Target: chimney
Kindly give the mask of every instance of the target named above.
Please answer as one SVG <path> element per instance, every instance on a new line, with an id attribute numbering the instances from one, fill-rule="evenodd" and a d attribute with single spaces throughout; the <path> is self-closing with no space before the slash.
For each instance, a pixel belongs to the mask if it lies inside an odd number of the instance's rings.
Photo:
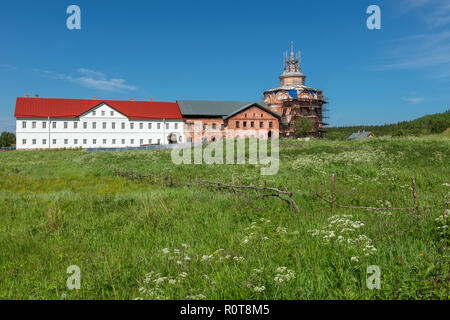
<path id="1" fill-rule="evenodd" d="M 96 97 L 94 95 L 93 100 L 96 100 Z"/>
<path id="2" fill-rule="evenodd" d="M 30 96 L 27 94 L 25 94 L 25 98 L 28 98 Z"/>
<path id="3" fill-rule="evenodd" d="M 35 98 L 39 98 L 39 95 L 37 94 L 36 93 Z"/>

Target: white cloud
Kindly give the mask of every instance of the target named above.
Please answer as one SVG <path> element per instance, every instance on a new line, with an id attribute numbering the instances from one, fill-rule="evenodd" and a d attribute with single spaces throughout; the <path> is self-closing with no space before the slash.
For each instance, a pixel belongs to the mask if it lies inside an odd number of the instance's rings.
<path id="1" fill-rule="evenodd" d="M 385 63 L 378 68 L 379 70 L 401 69 L 405 70 L 412 69 L 425 69 L 434 73 L 436 77 L 442 77 L 449 73 L 450 69 L 450 30 L 445 30 L 438 33 L 432 33 L 422 34 L 406 37 L 401 39 L 397 39 L 395 45 L 389 49 L 389 55 L 385 59 Z"/>
<path id="2" fill-rule="evenodd" d="M 132 91 L 137 90 L 137 87 L 126 83 L 126 80 L 119 78 L 107 78 L 105 74 L 101 72 L 85 68 L 81 68 L 77 70 L 78 75 L 74 76 L 63 74 L 55 73 L 51 71 L 47 71 L 35 70 L 40 72 L 42 76 L 54 79 L 61 80 L 69 81 L 80 85 L 85 87 L 99 90 L 112 92 L 123 91 Z"/>
<path id="3" fill-rule="evenodd" d="M 413 98 L 401 98 L 404 100 L 414 104 L 424 101 L 424 98 L 415 97 Z"/>

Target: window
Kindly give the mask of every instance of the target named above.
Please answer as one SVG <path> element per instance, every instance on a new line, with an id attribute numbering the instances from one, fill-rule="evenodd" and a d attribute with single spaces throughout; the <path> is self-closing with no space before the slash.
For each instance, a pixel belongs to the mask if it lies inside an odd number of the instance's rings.
<path id="1" fill-rule="evenodd" d="M 83 139 L 83 144 L 87 144 L 87 139 Z"/>
<path id="2" fill-rule="evenodd" d="M 116 139 L 112 139 L 112 144 L 116 144 Z"/>
<path id="3" fill-rule="evenodd" d="M 253 117 L 256 117 L 255 113 L 254 115 L 253 113 Z"/>
<path id="4" fill-rule="evenodd" d="M 122 144 L 125 144 L 125 139 L 122 139 Z"/>
<path id="5" fill-rule="evenodd" d="M 74 145 L 77 145 L 78 143 L 78 139 L 74 139 Z"/>
<path id="6" fill-rule="evenodd" d="M 95 129 L 96 129 L 96 122 L 93 122 L 92 124 L 92 128 Z"/>
<path id="7" fill-rule="evenodd" d="M 75 122 L 72 124 L 74 125 L 74 129 L 77 129 L 78 128 L 78 124 L 79 123 Z"/>
<path id="8" fill-rule="evenodd" d="M 26 121 L 23 121 L 22 124 L 22 128 L 26 128 Z"/>
<path id="9" fill-rule="evenodd" d="M 101 115 L 104 116 L 105 116 L 105 111 L 101 111 Z"/>
<path id="10" fill-rule="evenodd" d="M 53 129 L 56 129 L 57 125 L 56 121 L 55 120 L 52 124 Z"/>
<path id="11" fill-rule="evenodd" d="M 112 122 L 112 129 L 115 129 L 115 122 Z"/>
<path id="12" fill-rule="evenodd" d="M 206 130 L 207 128 L 207 124 L 203 124 L 203 130 Z"/>
<path id="13" fill-rule="evenodd" d="M 139 125 L 140 129 L 143 129 L 143 123 L 140 123 Z"/>
<path id="14" fill-rule="evenodd" d="M 240 122 L 238 121 L 236 121 L 236 128 L 239 128 L 240 126 Z"/>
<path id="15" fill-rule="evenodd" d="M 216 123 L 213 123 L 212 126 L 213 129 L 216 129 Z"/>
<path id="16" fill-rule="evenodd" d="M 157 142 L 158 146 L 160 143 L 161 139 L 158 139 Z"/>
<path id="17" fill-rule="evenodd" d="M 83 129 L 87 129 L 87 122 L 83 122 Z"/>
<path id="18" fill-rule="evenodd" d="M 92 114 L 94 117 L 96 115 L 96 111 L 93 111 Z"/>
<path id="19" fill-rule="evenodd" d="M 37 144 L 36 143 L 36 139 L 33 139 L 32 142 L 33 145 Z"/>
<path id="20" fill-rule="evenodd" d="M 247 114 L 244 115 L 246 119 L 247 115 Z"/>
<path id="21" fill-rule="evenodd" d="M 124 129 L 125 129 L 125 124 L 123 121 L 121 124 L 121 128 Z"/>
<path id="22" fill-rule="evenodd" d="M 64 122 L 64 129 L 67 129 L 68 127 L 68 122 Z"/>
<path id="23" fill-rule="evenodd" d="M 110 114 L 112 116 L 114 116 L 114 111 L 111 111 Z"/>
<path id="24" fill-rule="evenodd" d="M 36 127 L 36 121 L 33 121 L 32 124 L 32 128 L 35 129 Z"/>
<path id="25" fill-rule="evenodd" d="M 42 142 L 43 145 L 46 145 L 46 139 L 43 139 Z"/>
<path id="26" fill-rule="evenodd" d="M 178 128 L 178 123 L 175 123 L 174 125 L 174 129 L 177 130 Z"/>
<path id="27" fill-rule="evenodd" d="M 148 129 L 152 129 L 152 123 L 148 123 Z"/>
<path id="28" fill-rule="evenodd" d="M 130 139 L 130 144 L 134 145 L 132 144 L 134 144 L 134 139 Z"/>
<path id="29" fill-rule="evenodd" d="M 263 118 L 263 114 L 261 114 L 261 118 Z"/>
<path id="30" fill-rule="evenodd" d="M 187 129 L 190 130 L 191 130 L 192 124 L 190 123 L 187 124 Z"/>
<path id="31" fill-rule="evenodd" d="M 55 145 L 57 142 L 57 140 L 55 139 L 53 139 L 52 143 Z"/>
<path id="32" fill-rule="evenodd" d="M 107 125 L 107 123 L 105 122 L 103 122 L 103 129 L 106 129 Z"/>
<path id="33" fill-rule="evenodd" d="M 130 129 L 134 129 L 134 123 L 130 123 Z"/>
<path id="34" fill-rule="evenodd" d="M 225 125 L 223 124 L 221 124 L 221 130 L 224 130 Z"/>
<path id="35" fill-rule="evenodd" d="M 169 123 L 166 123 L 166 128 L 168 131 L 169 127 Z"/>
<path id="36" fill-rule="evenodd" d="M 157 123 L 157 129 L 160 129 L 161 124 L 159 123 Z"/>
<path id="37" fill-rule="evenodd" d="M 96 143 L 96 139 L 93 139 L 93 143 L 95 146 Z"/>
<path id="38" fill-rule="evenodd" d="M 254 122 L 252 120 L 251 125 L 252 129 L 254 126 Z"/>
<path id="39" fill-rule="evenodd" d="M 46 122 L 42 122 L 42 128 L 45 129 L 46 129 Z"/>
<path id="40" fill-rule="evenodd" d="M 104 145 L 107 144 L 107 139 L 103 139 L 103 143 Z"/>
<path id="41" fill-rule="evenodd" d="M 148 144 L 152 144 L 152 139 L 148 139 Z"/>
<path id="42" fill-rule="evenodd" d="M 243 123 L 243 127 L 247 127 L 247 122 L 245 120 Z"/>
<path id="43" fill-rule="evenodd" d="M 140 139 L 140 145 L 143 145 L 144 144 L 144 140 L 142 139 Z"/>
<path id="44" fill-rule="evenodd" d="M 264 126 L 264 122 L 261 121 L 260 124 L 260 128 L 263 128 Z"/>
<path id="45" fill-rule="evenodd" d="M 269 122 L 269 128 L 272 128 L 273 127 L 273 123 L 271 122 Z"/>
<path id="46" fill-rule="evenodd" d="M 192 142 L 192 138 L 190 137 L 188 137 L 187 140 L 187 142 Z"/>
<path id="47" fill-rule="evenodd" d="M 23 145 L 25 145 L 27 140 L 25 139 L 23 139 L 22 142 Z"/>

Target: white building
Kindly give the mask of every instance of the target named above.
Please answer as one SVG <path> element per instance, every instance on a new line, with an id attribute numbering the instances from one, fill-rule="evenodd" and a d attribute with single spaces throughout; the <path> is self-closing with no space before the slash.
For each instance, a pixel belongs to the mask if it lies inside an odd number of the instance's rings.
<path id="1" fill-rule="evenodd" d="M 177 143 L 184 143 L 183 118 L 176 103 L 141 101 L 127 101 L 93 100 L 66 99 L 26 98 L 17 98 L 15 115 L 16 119 L 16 144 L 18 149 L 95 148 L 106 148 L 137 147 L 143 145 Z"/>

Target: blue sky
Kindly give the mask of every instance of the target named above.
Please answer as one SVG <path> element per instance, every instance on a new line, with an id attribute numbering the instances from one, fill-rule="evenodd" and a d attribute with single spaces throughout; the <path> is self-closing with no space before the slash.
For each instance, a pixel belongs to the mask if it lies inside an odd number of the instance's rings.
<path id="1" fill-rule="evenodd" d="M 262 101 L 262 91 L 279 86 L 278 77 L 282 70 L 282 55 L 293 40 L 295 48 L 302 51 L 302 70 L 307 77 L 305 84 L 323 90 L 330 103 L 330 125 L 381 124 L 413 119 L 423 115 L 448 110 L 450 102 L 450 0 L 372 0 L 260 1 L 140 1 L 136 0 L 120 1 L 79 0 L 65 1 L 1 1 L 0 8 L 0 130 L 15 131 L 13 114 L 16 97 L 37 94 L 41 97 L 72 98 L 125 99 L 169 101 L 192 99 Z M 381 7 L 382 30 L 368 30 L 366 8 L 373 3 Z M 75 4 L 81 8 L 81 30 L 67 30 L 67 6 Z"/>

